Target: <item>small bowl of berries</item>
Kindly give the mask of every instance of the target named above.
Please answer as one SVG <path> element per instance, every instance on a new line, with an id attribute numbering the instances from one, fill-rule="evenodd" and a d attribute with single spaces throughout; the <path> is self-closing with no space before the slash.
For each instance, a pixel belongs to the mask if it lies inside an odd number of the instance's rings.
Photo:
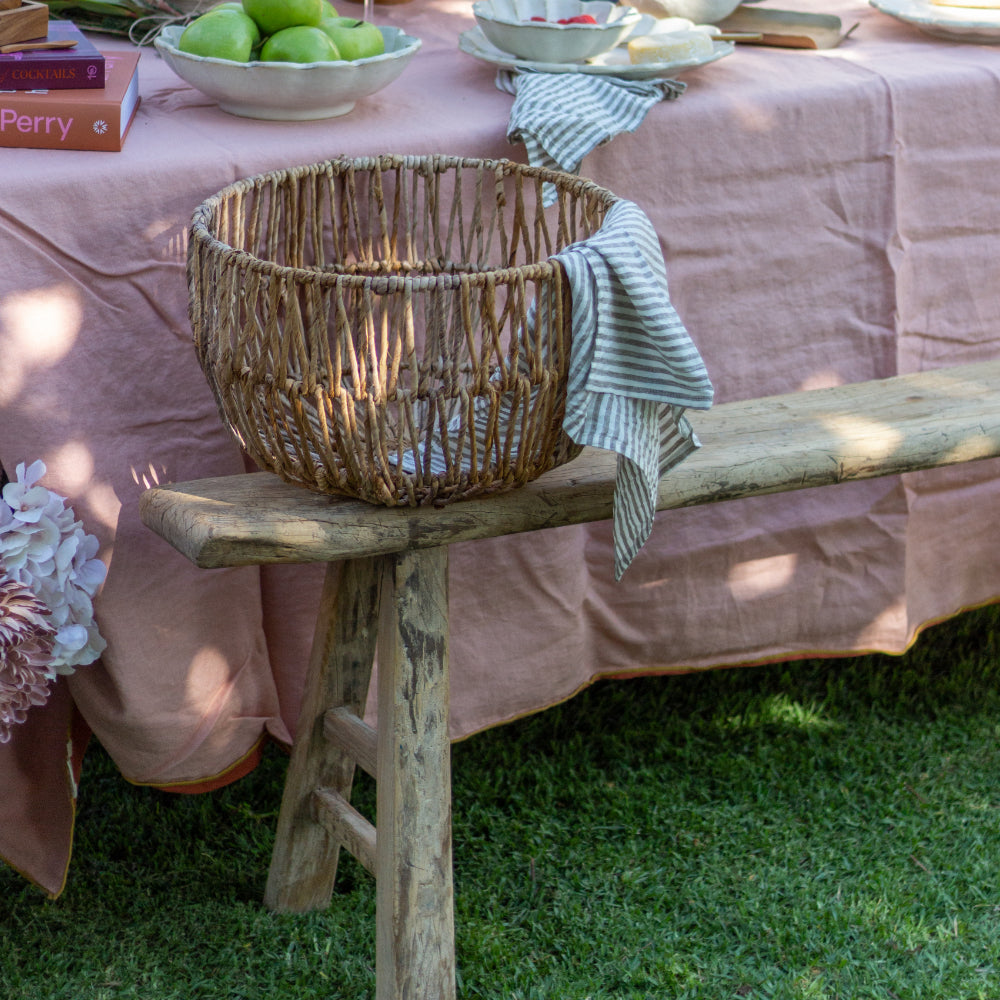
<path id="1" fill-rule="evenodd" d="M 494 46 L 521 59 L 543 63 L 563 63 L 582 62 L 615 48 L 632 34 L 644 19 L 637 9 L 604 0 L 477 0 L 473 4 L 473 13 L 484 35 Z"/>

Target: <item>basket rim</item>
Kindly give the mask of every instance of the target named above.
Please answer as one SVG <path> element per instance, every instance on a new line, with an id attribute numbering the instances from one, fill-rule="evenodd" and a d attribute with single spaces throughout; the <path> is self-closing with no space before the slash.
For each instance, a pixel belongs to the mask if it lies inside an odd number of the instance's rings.
<path id="1" fill-rule="evenodd" d="M 484 167 L 505 174 L 517 174 L 558 185 L 576 196 L 594 194 L 609 208 L 621 198 L 591 180 L 563 171 L 525 164 L 503 158 L 487 158 L 440 154 L 411 155 L 382 154 L 368 157 L 336 157 L 296 166 L 265 171 L 231 182 L 206 199 L 194 210 L 189 228 L 189 241 L 198 243 L 208 252 L 226 254 L 234 264 L 262 273 L 290 275 L 298 281 L 326 286 L 368 287 L 377 282 L 386 294 L 407 289 L 418 291 L 433 288 L 454 288 L 464 283 L 477 286 L 489 280 L 507 282 L 519 276 L 543 279 L 550 276 L 558 265 L 552 257 L 513 266 L 431 275 L 351 275 L 277 263 L 232 246 L 211 233 L 208 222 L 217 206 L 230 195 L 242 193 L 277 179 L 328 170 L 332 167 L 347 166 L 357 170 L 398 167 L 411 168 L 430 163 L 442 172 L 455 167 L 468 168 Z"/>

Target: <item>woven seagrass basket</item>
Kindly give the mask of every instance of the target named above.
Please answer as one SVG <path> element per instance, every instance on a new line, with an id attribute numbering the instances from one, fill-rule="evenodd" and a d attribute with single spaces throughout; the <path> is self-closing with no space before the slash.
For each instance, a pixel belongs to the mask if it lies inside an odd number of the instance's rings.
<path id="1" fill-rule="evenodd" d="M 562 431 L 570 346 L 570 297 L 565 273 L 551 256 L 597 230 L 616 196 L 575 176 L 508 162 L 440 156 L 388 156 L 333 160 L 237 181 L 206 201 L 194 212 L 188 256 L 190 315 L 198 355 L 226 423 L 258 466 L 315 491 L 350 495 L 388 506 L 437 503 L 520 486 L 580 452 Z M 554 185 L 556 203 L 543 208 L 543 185 Z"/>

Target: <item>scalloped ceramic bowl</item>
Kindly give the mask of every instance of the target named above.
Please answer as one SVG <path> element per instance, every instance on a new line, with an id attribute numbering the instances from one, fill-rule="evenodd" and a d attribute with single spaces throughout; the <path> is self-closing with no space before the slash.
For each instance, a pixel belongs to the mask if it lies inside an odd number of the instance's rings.
<path id="1" fill-rule="evenodd" d="M 644 19 L 634 8 L 602 0 L 477 0 L 473 5 L 473 13 L 483 33 L 493 45 L 522 59 L 550 63 L 578 62 L 603 54 L 624 41 Z M 558 20 L 589 13 L 596 18 L 597 24 L 559 24 Z M 544 21 L 533 21 L 532 17 L 542 17 Z"/>
<path id="2" fill-rule="evenodd" d="M 176 46 L 184 27 L 168 25 L 156 38 L 154 44 L 161 57 L 181 79 L 216 101 L 223 110 L 242 117 L 273 120 L 301 121 L 341 116 L 351 112 L 357 101 L 380 91 L 400 75 L 421 45 L 421 41 L 395 27 L 379 26 L 385 41 L 386 53 L 360 60 L 299 64 L 276 62 L 240 62 L 192 55 L 181 51 Z"/>

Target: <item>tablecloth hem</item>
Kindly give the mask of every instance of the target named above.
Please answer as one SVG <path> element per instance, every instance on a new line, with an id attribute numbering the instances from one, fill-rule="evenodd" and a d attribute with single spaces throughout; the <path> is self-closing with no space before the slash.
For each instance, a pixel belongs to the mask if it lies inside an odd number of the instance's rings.
<path id="1" fill-rule="evenodd" d="M 170 782 L 144 781 L 136 780 L 123 775 L 124 779 L 133 786 L 154 788 L 158 790 L 182 794 L 198 794 L 214 791 L 233 783 L 250 773 L 258 766 L 262 758 L 265 744 L 273 737 L 266 731 L 261 734 L 253 745 L 234 762 L 209 777 L 188 779 Z"/>
<path id="2" fill-rule="evenodd" d="M 571 700 L 594 684 L 603 681 L 632 680 L 648 677 L 682 676 L 710 671 L 749 668 L 779 663 L 792 663 L 813 659 L 851 659 L 868 655 L 902 656 L 908 654 L 925 630 L 955 619 L 964 614 L 994 605 L 1000 604 L 1000 594 L 982 601 L 962 606 L 949 613 L 929 619 L 915 626 L 904 648 L 897 650 L 874 648 L 855 648 L 791 651 L 758 658 L 723 661 L 705 666 L 649 667 L 632 670 L 611 670 L 595 673 L 571 691 L 552 700 L 541 706 L 518 712 L 497 721 L 452 737 L 451 743 L 459 743 L 489 730 L 525 719 Z"/>
<path id="3" fill-rule="evenodd" d="M 77 791 L 82 772 L 83 759 L 91 738 L 92 732 L 78 709 L 71 703 L 70 716 L 65 730 L 66 736 L 66 797 L 69 809 L 69 817 L 66 826 L 66 839 L 60 874 L 49 883 L 42 874 L 33 875 L 23 866 L 1 851 L 0 861 L 32 885 L 43 891 L 50 900 L 58 899 L 66 885 L 72 860 L 76 815 Z"/>

